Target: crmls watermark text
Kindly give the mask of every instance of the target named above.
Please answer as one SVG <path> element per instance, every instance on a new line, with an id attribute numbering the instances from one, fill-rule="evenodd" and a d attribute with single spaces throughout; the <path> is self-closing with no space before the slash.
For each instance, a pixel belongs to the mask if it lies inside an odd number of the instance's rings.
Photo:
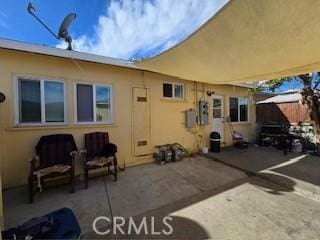
<path id="1" fill-rule="evenodd" d="M 99 235 L 106 235 L 111 234 L 115 235 L 119 234 L 124 235 L 129 235 L 134 234 L 138 235 L 142 234 L 145 235 L 171 235 L 173 232 L 173 228 L 171 224 L 169 224 L 173 221 L 173 217 L 167 216 L 161 219 L 161 229 L 156 229 L 155 222 L 155 217 L 144 217 L 138 220 L 131 217 L 127 218 L 122 217 L 118 216 L 114 217 L 111 219 L 105 216 L 98 216 L 93 222 L 92 226 L 95 233 Z M 101 223 L 109 224 L 113 223 L 111 228 L 104 230 L 98 229 L 98 225 L 103 224 Z"/>

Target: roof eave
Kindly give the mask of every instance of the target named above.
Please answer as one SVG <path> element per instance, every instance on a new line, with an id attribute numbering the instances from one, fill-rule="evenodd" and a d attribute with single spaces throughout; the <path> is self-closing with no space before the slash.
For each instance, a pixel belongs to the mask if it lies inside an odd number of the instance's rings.
<path id="1" fill-rule="evenodd" d="M 107 57 L 86 53 L 80 52 L 61 49 L 47 46 L 43 46 L 29 43 L 22 42 L 6 39 L 0 39 L 0 48 L 4 49 L 20 51 L 24 52 L 33 53 L 44 55 L 57 57 L 78 60 L 83 61 L 103 64 L 116 66 L 134 69 L 142 69 L 139 67 L 134 65 L 133 62 L 124 60 Z"/>

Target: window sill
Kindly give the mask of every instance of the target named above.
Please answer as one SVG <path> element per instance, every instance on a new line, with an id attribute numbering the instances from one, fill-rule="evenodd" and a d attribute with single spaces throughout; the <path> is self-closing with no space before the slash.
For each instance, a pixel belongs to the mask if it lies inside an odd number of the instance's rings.
<path id="1" fill-rule="evenodd" d="M 67 130 L 74 129 L 89 128 L 114 127 L 118 127 L 117 125 L 113 124 L 80 124 L 68 125 L 64 124 L 66 125 L 55 125 L 29 126 L 14 126 L 5 128 L 6 131 L 24 131 L 43 130 L 52 130 L 69 129 Z"/>
<path id="2" fill-rule="evenodd" d="M 99 122 L 75 122 L 74 125 L 77 126 L 102 126 L 100 125 L 106 126 L 110 126 L 114 125 L 113 123 Z"/>
<path id="3" fill-rule="evenodd" d="M 46 123 L 17 123 L 13 125 L 13 128 L 21 128 L 40 127 L 40 128 L 43 127 L 57 127 L 66 126 L 69 124 L 66 122 L 50 122 Z"/>
<path id="4" fill-rule="evenodd" d="M 251 125 L 251 122 L 231 122 L 233 126 L 234 125 Z"/>
<path id="5" fill-rule="evenodd" d="M 179 103 L 185 103 L 188 101 L 186 99 L 182 99 L 172 98 L 167 98 L 163 97 L 159 99 L 162 101 L 167 102 L 179 102 L 177 103 L 181 102 Z"/>

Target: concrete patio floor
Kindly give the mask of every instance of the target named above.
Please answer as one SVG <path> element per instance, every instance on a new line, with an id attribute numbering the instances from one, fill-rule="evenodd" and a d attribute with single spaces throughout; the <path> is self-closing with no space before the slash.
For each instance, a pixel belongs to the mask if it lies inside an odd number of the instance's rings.
<path id="1" fill-rule="evenodd" d="M 78 181 L 77 190 L 74 194 L 69 194 L 67 186 L 51 188 L 36 197 L 35 203 L 31 205 L 27 203 L 26 187 L 11 189 L 4 192 L 4 220 L 6 228 L 19 224 L 33 217 L 42 215 L 63 207 L 68 207 L 72 209 L 78 218 L 85 239 L 114 237 L 121 238 L 163 238 L 198 239 L 214 238 L 225 239 L 272 239 L 276 238 L 289 239 L 311 238 L 316 239 L 320 236 L 320 203 L 303 197 L 291 192 L 291 190 L 255 177 L 248 177 L 244 172 L 203 157 L 198 156 L 194 158 L 187 158 L 182 161 L 161 166 L 153 164 L 129 168 L 124 172 L 120 172 L 118 182 L 113 182 L 111 177 L 101 177 L 93 179 L 89 182 L 89 189 L 84 190 L 82 181 Z M 145 217 L 154 217 L 156 221 L 155 228 L 162 229 L 161 218 L 168 215 L 173 217 L 172 225 L 174 230 L 170 236 L 145 234 L 139 235 L 123 235 L 119 233 L 114 235 L 100 236 L 92 232 L 92 221 L 99 216 L 106 216 L 110 218 L 114 216 L 133 217 L 137 221 Z M 109 226 L 99 225 L 103 229 Z"/>
<path id="2" fill-rule="evenodd" d="M 232 166 L 250 173 L 257 174 L 261 177 L 278 184 L 282 185 L 299 193 L 309 198 L 313 198 L 320 201 L 320 176 L 319 172 L 320 166 L 320 159 L 319 157 L 306 154 L 296 153 L 289 153 L 285 155 L 280 151 L 272 147 L 265 147 L 251 146 L 247 149 L 240 149 L 231 147 L 222 149 L 221 153 L 210 153 L 206 155 L 223 163 Z"/>

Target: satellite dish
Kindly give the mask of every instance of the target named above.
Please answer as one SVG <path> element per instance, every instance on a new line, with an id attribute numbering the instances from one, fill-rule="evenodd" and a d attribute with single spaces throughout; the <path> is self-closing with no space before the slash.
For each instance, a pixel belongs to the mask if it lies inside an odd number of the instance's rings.
<path id="1" fill-rule="evenodd" d="M 70 35 L 69 36 L 68 29 L 69 27 L 76 17 L 76 15 L 75 13 L 71 13 L 66 16 L 61 24 L 59 29 L 58 34 L 59 39 L 64 39 L 68 44 L 68 50 L 72 50 L 72 45 L 71 47 L 72 39 Z"/>
<path id="2" fill-rule="evenodd" d="M 67 15 L 64 19 L 61 25 L 60 26 L 58 34 L 59 37 L 62 38 L 64 37 L 65 31 L 66 33 L 69 27 L 76 17 L 76 14 L 75 13 L 71 13 Z"/>
<path id="3" fill-rule="evenodd" d="M 75 13 L 71 13 L 66 16 L 61 24 L 57 36 L 38 16 L 36 16 L 35 11 L 36 11 L 30 1 L 27 7 L 27 9 L 28 13 L 35 17 L 56 39 L 64 39 L 68 44 L 67 50 L 72 50 L 72 45 L 71 47 L 72 39 L 70 35 L 69 36 L 68 29 L 69 27 L 76 17 L 76 15 Z"/>

